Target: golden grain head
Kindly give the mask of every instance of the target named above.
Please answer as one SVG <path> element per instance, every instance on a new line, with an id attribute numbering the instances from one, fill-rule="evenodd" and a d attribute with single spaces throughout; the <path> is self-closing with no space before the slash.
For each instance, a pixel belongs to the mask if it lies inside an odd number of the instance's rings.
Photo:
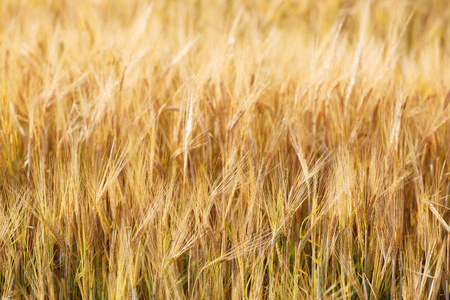
<path id="1" fill-rule="evenodd" d="M 450 120 L 450 28 L 447 24 L 450 8 L 446 0 L 257 1 L 151 0 L 1 0 L 0 5 L 0 297 L 7 299 L 150 299 L 215 299 L 400 298 L 448 298 L 449 245 L 445 238 L 449 228 Z"/>

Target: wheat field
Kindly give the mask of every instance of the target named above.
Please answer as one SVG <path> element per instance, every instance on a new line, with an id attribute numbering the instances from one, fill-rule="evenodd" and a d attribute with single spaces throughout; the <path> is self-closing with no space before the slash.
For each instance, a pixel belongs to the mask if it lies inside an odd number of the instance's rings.
<path id="1" fill-rule="evenodd" d="M 449 299 L 450 237 L 450 3 L 446 0 L 288 0 L 147 1 L 143 0 L 0 0 L 0 296 L 10 299 Z"/>

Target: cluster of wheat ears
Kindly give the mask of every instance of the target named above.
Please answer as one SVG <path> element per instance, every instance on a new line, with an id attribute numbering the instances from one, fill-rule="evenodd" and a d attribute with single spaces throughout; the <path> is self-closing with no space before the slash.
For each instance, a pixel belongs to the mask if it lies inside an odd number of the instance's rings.
<path id="1" fill-rule="evenodd" d="M 300 1 L 221 0 L 149 1 L 141 0 L 1 0 L 0 5 L 0 295 L 8 299 L 188 299 L 449 299 L 450 245 L 450 92 L 450 6 L 447 0 L 304 0 Z"/>

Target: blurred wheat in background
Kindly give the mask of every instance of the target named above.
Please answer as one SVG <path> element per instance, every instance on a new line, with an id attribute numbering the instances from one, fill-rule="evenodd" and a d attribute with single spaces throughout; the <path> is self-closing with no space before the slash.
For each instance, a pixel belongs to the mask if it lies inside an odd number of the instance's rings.
<path id="1" fill-rule="evenodd" d="M 450 6 L 447 0 L 361 0 L 248 1 L 42 0 L 1 0 L 0 5 L 0 295 L 7 299 L 420 299 L 449 298 L 450 222 Z"/>

